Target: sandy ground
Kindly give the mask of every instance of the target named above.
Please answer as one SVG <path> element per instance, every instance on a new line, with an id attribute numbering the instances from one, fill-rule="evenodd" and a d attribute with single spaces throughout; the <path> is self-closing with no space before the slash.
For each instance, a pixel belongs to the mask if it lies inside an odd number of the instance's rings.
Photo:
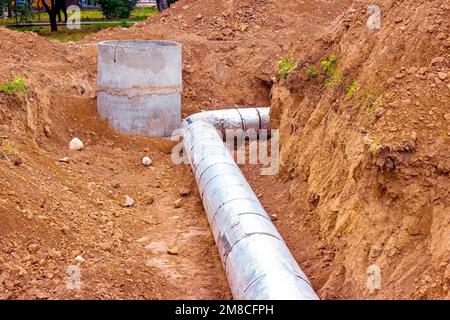
<path id="1" fill-rule="evenodd" d="M 0 93 L 0 147 L 13 146 L 13 152 L 0 154 L 0 299 L 230 299 L 231 295 L 189 166 L 175 166 L 170 159 L 171 143 L 164 139 L 124 136 L 114 131 L 96 114 L 96 42 L 105 39 L 168 39 L 183 43 L 183 114 L 238 105 L 272 105 L 274 123 L 281 128 L 282 166 L 279 176 L 260 176 L 258 166 L 243 165 L 242 169 L 267 211 L 278 216 L 274 222 L 321 298 L 447 298 L 450 273 L 448 257 L 448 171 L 448 93 L 448 4 L 436 0 L 425 10 L 415 12 L 414 21 L 428 20 L 423 31 L 388 1 L 381 2 L 387 13 L 386 28 L 378 37 L 367 37 L 363 28 L 367 18 L 366 1 L 281 1 L 182 0 L 170 10 L 130 29 L 108 29 L 81 42 L 64 44 L 46 40 L 30 33 L 19 33 L 0 28 L 0 82 L 8 81 L 15 75 L 26 77 L 26 93 L 10 96 Z M 348 79 L 360 77 L 361 84 L 387 96 L 380 122 L 369 120 L 365 107 L 345 97 L 344 86 L 324 87 L 316 80 L 305 79 L 305 68 L 327 58 L 332 53 L 339 53 L 339 67 Z M 383 269 L 384 289 L 372 293 L 367 290 L 367 266 L 378 263 Z M 299 62 L 296 69 L 286 80 L 280 80 L 276 66 L 278 59 L 293 56 Z M 371 155 L 360 136 L 361 132 L 382 138 L 380 154 Z M 67 289 L 68 269 L 77 266 L 81 273 L 81 289 Z M 85 149 L 77 152 L 68 150 L 68 143 L 75 135 L 85 143 Z M 422 40 L 426 34 L 436 40 L 423 40 L 416 49 L 412 37 L 417 27 Z M 412 91 L 424 98 L 418 106 L 413 104 L 414 97 L 403 97 Z M 404 32 L 394 44 L 387 35 L 392 32 Z M 151 167 L 141 165 L 143 155 L 154 159 Z M 126 195 L 136 201 L 132 207 L 124 207 Z M 424 77 L 436 87 L 421 86 Z M 406 195 L 400 192 L 407 185 L 411 186 Z M 178 198 L 183 203 L 179 209 L 174 206 Z M 403 69 L 392 61 L 408 64 Z"/>

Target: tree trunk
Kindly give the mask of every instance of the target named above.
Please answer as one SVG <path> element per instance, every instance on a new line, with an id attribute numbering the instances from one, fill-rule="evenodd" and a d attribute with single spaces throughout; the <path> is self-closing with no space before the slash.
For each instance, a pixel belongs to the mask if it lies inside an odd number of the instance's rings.
<path id="1" fill-rule="evenodd" d="M 56 1 L 54 0 L 51 1 L 51 9 L 49 6 L 46 2 L 45 0 L 41 0 L 43 5 L 49 16 L 51 31 L 52 32 L 56 32 L 58 31 L 57 26 L 57 15 L 59 11 L 57 4 L 56 6 Z"/>
<path id="2" fill-rule="evenodd" d="M 9 18 L 13 17 L 12 16 L 13 8 L 12 1 L 8 1 L 7 4 L 8 19 Z"/>
<path id="3" fill-rule="evenodd" d="M 56 32 L 58 31 L 57 24 L 57 14 L 55 12 L 51 12 L 50 14 L 49 12 L 49 18 L 50 22 L 51 32 Z"/>
<path id="4" fill-rule="evenodd" d="M 168 8 L 169 6 L 167 0 L 156 0 L 158 11 L 161 12 Z"/>

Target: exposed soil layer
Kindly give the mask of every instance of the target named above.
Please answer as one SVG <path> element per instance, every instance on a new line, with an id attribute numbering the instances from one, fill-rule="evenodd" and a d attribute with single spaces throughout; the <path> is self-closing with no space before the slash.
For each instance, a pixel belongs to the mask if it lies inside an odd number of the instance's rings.
<path id="1" fill-rule="evenodd" d="M 7 146 L 0 159 L 0 298 L 55 299 L 65 298 L 210 299 L 230 299 L 231 295 L 189 166 L 175 166 L 170 159 L 171 143 L 164 139 L 124 136 L 111 129 L 95 112 L 96 42 L 108 39 L 173 39 L 183 44 L 184 116 L 197 111 L 242 105 L 271 105 L 274 125 L 280 128 L 282 171 L 274 177 L 260 176 L 258 167 L 247 165 L 242 168 L 268 212 L 278 215 L 275 223 L 321 298 L 449 298 L 450 265 L 449 164 L 450 102 L 449 39 L 449 4 L 445 1 L 378 1 L 382 14 L 382 30 L 366 29 L 368 1 L 181 0 L 171 9 L 129 29 L 107 29 L 79 43 L 60 44 L 29 33 L 19 33 L 0 28 L 0 83 L 10 80 L 13 75 L 26 77 L 27 92 L 10 96 L 0 92 L 0 150 Z M 296 60 L 296 68 L 283 80 L 277 75 L 276 62 L 285 56 Z M 340 76 L 328 81 L 319 63 L 334 54 L 337 58 L 336 67 Z M 81 290 L 67 289 L 68 267 L 76 264 L 81 270 Z M 381 269 L 381 289 L 367 289 L 368 269 L 373 264 Z M 75 136 L 85 143 L 84 151 L 68 151 L 68 142 Z M 140 160 L 146 155 L 154 159 L 151 167 L 144 167 Z M 134 199 L 134 206 L 124 207 L 126 195 Z M 319 72 L 316 76 L 306 75 L 312 67 Z M 182 206 L 176 209 L 175 201 L 181 198 Z"/>
<path id="2" fill-rule="evenodd" d="M 368 1 L 359 1 L 351 6 L 333 28 L 305 46 L 295 48 L 292 52 L 298 62 L 294 71 L 273 87 L 271 116 L 275 126 L 279 125 L 281 134 L 283 178 L 291 184 L 286 196 L 292 200 L 292 217 L 299 234 L 314 231 L 317 257 L 323 262 L 309 269 L 309 274 L 318 275 L 315 284 L 323 298 L 449 298 L 450 255 L 450 179 L 450 107 L 450 4 L 446 1 L 377 1 L 383 17 L 381 30 L 369 30 L 366 26 Z M 365 284 L 374 267 L 381 271 L 381 288 L 371 292 Z M 319 62 L 332 59 L 334 54 L 337 59 L 334 72 L 324 72 Z M 287 241 L 296 237 L 289 231 L 285 233 Z M 304 246 L 296 254 L 303 257 Z M 318 71 L 316 76 L 311 74 L 314 69 Z"/>

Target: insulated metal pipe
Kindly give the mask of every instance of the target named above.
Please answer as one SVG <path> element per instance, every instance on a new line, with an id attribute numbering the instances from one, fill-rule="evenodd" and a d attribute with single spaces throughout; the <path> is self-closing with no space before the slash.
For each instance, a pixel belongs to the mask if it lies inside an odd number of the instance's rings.
<path id="1" fill-rule="evenodd" d="M 203 112 L 189 117 L 183 121 L 184 133 L 184 148 L 192 168 L 204 206 L 234 298 L 240 300 L 318 299 L 309 281 L 297 263 L 264 209 L 224 144 L 218 132 L 229 128 L 246 129 L 269 129 L 269 108 L 251 108 L 249 109 L 235 109 Z"/>
<path id="2" fill-rule="evenodd" d="M 193 122 L 201 120 L 205 121 L 212 125 L 223 134 L 225 134 L 225 130 L 230 129 L 241 129 L 245 131 L 252 129 L 265 129 L 270 130 L 270 108 L 266 107 L 260 107 L 256 108 L 234 108 L 219 110 L 215 110 L 200 112 L 192 115 L 183 120 L 182 128 L 186 128 Z"/>

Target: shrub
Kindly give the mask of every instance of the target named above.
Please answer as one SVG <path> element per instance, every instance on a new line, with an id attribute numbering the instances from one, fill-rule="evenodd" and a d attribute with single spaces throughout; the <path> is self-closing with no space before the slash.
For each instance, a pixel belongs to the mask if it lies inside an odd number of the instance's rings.
<path id="1" fill-rule="evenodd" d="M 110 20 L 111 19 L 118 19 L 118 18 L 122 19 L 129 18 L 137 3 L 137 0 L 98 0 L 98 4 L 99 4 L 102 12 L 106 19 Z"/>
<path id="2" fill-rule="evenodd" d="M 308 66 L 306 73 L 306 74 L 309 80 L 310 79 L 317 77 L 319 74 L 319 72 L 312 66 Z"/>
<path id="3" fill-rule="evenodd" d="M 294 69 L 295 65 L 295 61 L 291 58 L 284 58 L 280 60 L 279 59 L 278 64 L 279 74 L 282 79 L 286 78 L 289 73 Z"/>
<path id="4" fill-rule="evenodd" d="M 375 156 L 376 155 L 379 153 L 383 146 L 383 145 L 380 139 L 377 137 L 371 136 L 373 137 L 365 136 L 363 138 L 363 142 L 368 148 L 370 153 Z"/>
<path id="5" fill-rule="evenodd" d="M 10 144 L 8 144 L 4 146 L 0 149 L 0 155 L 4 155 L 9 156 L 7 155 L 12 155 L 16 154 L 16 149 Z"/>
<path id="6" fill-rule="evenodd" d="M 339 72 L 337 68 L 337 56 L 335 55 L 331 55 L 327 60 L 321 61 L 322 70 L 324 71 L 326 77 L 325 82 L 325 84 L 329 84 L 340 83 L 342 80 L 341 74 Z"/>
<path id="7" fill-rule="evenodd" d="M 359 90 L 360 89 L 358 84 L 356 80 L 355 79 L 347 89 L 346 94 L 346 95 L 348 98 L 352 98 Z"/>
<path id="8" fill-rule="evenodd" d="M 2 83 L 0 83 L 0 92 L 2 92 L 8 95 L 15 95 L 21 93 L 25 91 L 26 87 L 25 79 L 22 77 L 14 77 L 10 82 Z"/>

